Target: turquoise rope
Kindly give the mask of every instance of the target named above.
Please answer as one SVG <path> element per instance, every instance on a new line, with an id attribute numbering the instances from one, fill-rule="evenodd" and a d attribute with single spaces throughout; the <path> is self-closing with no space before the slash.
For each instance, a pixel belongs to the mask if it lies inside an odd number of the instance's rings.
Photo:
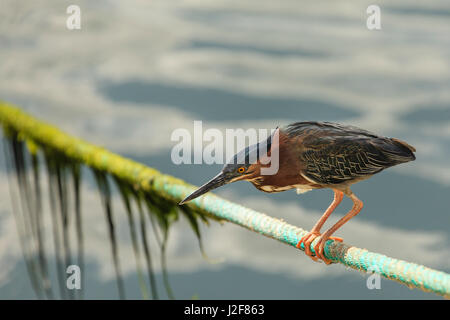
<path id="1" fill-rule="evenodd" d="M 386 278 L 397 281 L 411 288 L 417 288 L 435 293 L 450 298 L 450 275 L 446 273 L 416 264 L 388 257 L 384 255 L 357 248 L 344 243 L 328 240 L 323 252 L 326 258 L 354 269 L 379 274 Z M 220 198 L 212 194 L 207 194 L 187 204 L 215 216 L 295 247 L 300 239 L 307 234 L 307 231 L 277 219 Z M 192 192 L 194 188 L 182 185 L 162 183 L 158 184 L 155 178 L 154 188 L 166 194 L 167 197 L 178 201 Z M 313 247 L 318 239 L 311 244 L 311 249 L 314 253 Z"/>

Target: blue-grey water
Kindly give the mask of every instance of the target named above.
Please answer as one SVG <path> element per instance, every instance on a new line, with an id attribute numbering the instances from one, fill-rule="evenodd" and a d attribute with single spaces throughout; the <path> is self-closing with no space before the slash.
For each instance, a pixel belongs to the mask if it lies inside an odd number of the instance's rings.
<path id="1" fill-rule="evenodd" d="M 65 8 L 74 2 L 26 1 L 0 0 L 0 99 L 19 105 L 32 114 L 72 134 L 199 186 L 218 172 L 222 165 L 174 165 L 171 160 L 171 133 L 179 127 L 193 132 L 194 120 L 202 120 L 204 128 L 271 128 L 291 122 L 309 120 L 334 121 L 360 126 L 380 134 L 401 138 L 417 148 L 416 161 L 390 169 L 354 186 L 353 190 L 365 204 L 364 211 L 337 232 L 345 241 L 359 247 L 450 272 L 448 197 L 450 193 L 450 41 L 449 5 L 446 0 L 414 4 L 408 1 L 380 1 L 382 30 L 370 31 L 366 28 L 366 9 L 370 2 L 346 2 L 342 3 L 283 1 L 204 2 L 76 1 L 82 11 L 81 30 L 67 30 Z M 227 299 L 436 299 L 435 295 L 410 289 L 385 279 L 381 279 L 381 289 L 369 290 L 366 285 L 367 276 L 339 265 L 327 266 L 314 263 L 301 252 L 233 225 L 216 223 L 201 227 L 206 253 L 213 259 L 224 259 L 215 265 L 202 258 L 195 237 L 183 218 L 170 232 L 168 255 L 170 279 L 176 298 Z M 86 257 L 84 298 L 117 299 L 117 292 L 104 214 L 91 177 L 87 176 L 83 184 L 83 214 L 85 218 Z M 321 190 L 299 195 L 292 191 L 264 195 L 248 183 L 239 182 L 217 191 L 218 195 L 307 229 L 311 228 L 333 197 L 330 190 Z M 21 253 L 11 208 L 3 156 L 0 160 L 0 299 L 36 299 Z M 125 212 L 116 193 L 113 202 L 119 237 L 119 250 L 127 298 L 141 298 Z M 326 225 L 331 225 L 351 207 L 347 198 Z M 162 297 L 163 280 L 157 264 L 156 276 Z M 54 259 L 52 255 L 49 262 L 54 277 Z M 47 220 L 47 236 L 51 233 Z"/>

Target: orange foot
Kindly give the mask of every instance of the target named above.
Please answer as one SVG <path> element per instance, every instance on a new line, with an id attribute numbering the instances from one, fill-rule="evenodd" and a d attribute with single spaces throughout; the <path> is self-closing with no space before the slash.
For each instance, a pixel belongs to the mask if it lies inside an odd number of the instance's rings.
<path id="1" fill-rule="evenodd" d="M 309 233 L 300 239 L 296 246 L 297 248 L 301 248 L 301 245 L 303 242 L 305 250 L 305 254 L 313 260 L 319 263 L 319 258 L 327 264 L 331 264 L 333 262 L 325 257 L 323 252 L 326 241 L 331 240 L 342 242 L 343 240 L 342 238 L 329 236 L 330 237 L 321 237 L 320 233 L 316 231 L 310 231 Z M 317 237 L 321 238 L 314 247 L 315 257 L 311 250 L 311 244 Z"/>

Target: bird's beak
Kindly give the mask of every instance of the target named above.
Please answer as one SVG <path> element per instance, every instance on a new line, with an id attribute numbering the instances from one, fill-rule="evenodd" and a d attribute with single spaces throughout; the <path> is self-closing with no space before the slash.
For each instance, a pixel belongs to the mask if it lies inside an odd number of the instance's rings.
<path id="1" fill-rule="evenodd" d="M 229 182 L 225 179 L 224 173 L 220 172 L 219 174 L 203 185 L 179 203 L 179 205 L 181 205 L 198 197 L 212 190 L 224 185 L 225 184 Z"/>

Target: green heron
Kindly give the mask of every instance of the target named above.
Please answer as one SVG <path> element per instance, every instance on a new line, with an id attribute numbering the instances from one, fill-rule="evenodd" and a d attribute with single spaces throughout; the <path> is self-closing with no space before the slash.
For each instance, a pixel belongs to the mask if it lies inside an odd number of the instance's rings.
<path id="1" fill-rule="evenodd" d="M 274 151 L 278 151 L 278 171 L 271 175 L 262 175 L 262 168 L 269 166 L 266 161 L 262 161 L 261 152 L 262 142 L 248 147 L 237 154 L 225 165 L 220 173 L 183 200 L 180 205 L 198 197 L 216 188 L 232 182 L 244 180 L 249 181 L 259 190 L 270 193 L 283 191 L 295 188 L 300 193 L 315 189 L 330 188 L 334 193 L 334 198 L 331 204 L 309 233 L 298 242 L 297 248 L 303 243 L 306 255 L 316 261 L 322 260 L 327 264 L 332 262 L 323 256 L 324 244 L 330 239 L 342 242 L 342 238 L 331 236 L 348 221 L 359 213 L 363 207 L 363 202 L 350 190 L 350 186 L 355 183 L 369 178 L 382 170 L 395 165 L 415 160 L 415 148 L 396 138 L 383 137 L 356 127 L 327 122 L 297 122 L 282 128 L 277 128 L 269 138 L 263 141 L 266 147 L 266 156 L 270 156 Z M 320 230 L 330 215 L 343 200 L 344 195 L 348 196 L 353 202 L 353 208 L 330 228 L 321 235 Z M 310 247 L 313 241 L 320 238 L 314 246 L 314 255 Z M 238 159 L 246 159 L 239 163 Z M 278 139 L 273 139 L 276 133 Z M 257 160 L 249 161 L 252 157 Z"/>

